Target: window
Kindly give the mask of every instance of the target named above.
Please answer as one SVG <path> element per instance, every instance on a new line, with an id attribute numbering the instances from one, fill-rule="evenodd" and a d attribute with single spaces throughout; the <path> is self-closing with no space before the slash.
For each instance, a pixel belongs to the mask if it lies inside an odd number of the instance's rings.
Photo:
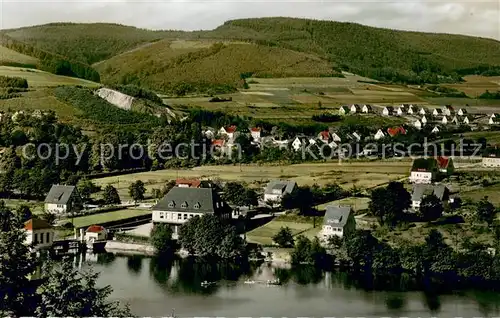
<path id="1" fill-rule="evenodd" d="M 187 220 L 188 218 L 188 214 L 184 214 L 184 220 Z"/>
<path id="2" fill-rule="evenodd" d="M 164 212 L 159 212 L 159 215 L 160 219 L 164 219 L 165 215 L 164 216 Z"/>
<path id="3" fill-rule="evenodd" d="M 33 241 L 36 245 L 38 242 L 38 235 L 36 232 L 34 235 L 34 241 Z"/>
<path id="4" fill-rule="evenodd" d="M 43 244 L 44 242 L 44 237 L 43 233 L 40 233 L 40 243 Z"/>
<path id="5" fill-rule="evenodd" d="M 193 216 L 193 214 L 189 214 L 189 218 L 192 218 Z"/>
<path id="6" fill-rule="evenodd" d="M 185 201 L 184 201 L 181 206 L 183 208 L 187 208 L 188 206 L 187 202 Z"/>
<path id="7" fill-rule="evenodd" d="M 175 203 L 176 202 L 172 201 L 170 203 L 169 201 L 168 207 L 172 208 L 175 207 Z"/>
<path id="8" fill-rule="evenodd" d="M 46 243 L 50 243 L 50 233 L 46 233 Z"/>
<path id="9" fill-rule="evenodd" d="M 200 203 L 198 202 L 194 205 L 194 209 L 200 209 Z"/>
<path id="10" fill-rule="evenodd" d="M 182 215 L 183 214 L 179 213 L 177 215 L 177 220 L 182 220 Z"/>

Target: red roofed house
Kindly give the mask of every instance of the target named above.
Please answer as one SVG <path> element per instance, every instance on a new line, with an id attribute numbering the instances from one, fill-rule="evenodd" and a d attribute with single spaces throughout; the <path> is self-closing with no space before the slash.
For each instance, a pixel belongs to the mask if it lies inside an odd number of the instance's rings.
<path id="1" fill-rule="evenodd" d="M 406 134 L 406 130 L 402 127 L 401 126 L 397 127 L 389 128 L 388 127 L 387 132 L 391 137 L 393 137 L 397 135 L 401 134 L 405 135 Z"/>
<path id="2" fill-rule="evenodd" d="M 414 160 L 411 171 L 409 181 L 412 183 L 420 183 L 429 184 L 435 181 L 437 181 L 438 177 L 447 176 L 451 175 L 454 170 L 453 163 L 451 158 L 439 157 L 434 158 L 419 158 Z"/>
<path id="3" fill-rule="evenodd" d="M 176 179 L 176 186 L 180 187 L 199 188 L 200 188 L 201 182 L 200 180 L 196 179 Z"/>
<path id="4" fill-rule="evenodd" d="M 237 126 L 233 125 L 226 127 L 221 127 L 219 131 L 219 134 L 222 135 L 227 136 L 230 141 L 234 140 L 236 134 Z"/>
<path id="5" fill-rule="evenodd" d="M 438 164 L 438 168 L 440 172 L 447 175 L 451 175 L 454 171 L 454 167 L 453 163 L 452 158 L 448 157 L 448 158 L 439 156 L 441 157 L 439 157 L 436 158 L 437 164 Z"/>
<path id="6" fill-rule="evenodd" d="M 331 138 L 330 132 L 327 130 L 323 130 L 325 131 L 321 131 L 318 135 L 318 139 L 319 139 L 325 143 L 329 143 L 329 142 Z"/>
<path id="7" fill-rule="evenodd" d="M 88 243 L 92 243 L 96 241 L 102 241 L 107 239 L 107 231 L 103 226 L 97 225 L 90 225 L 86 230 L 85 235 L 85 239 Z"/>
<path id="8" fill-rule="evenodd" d="M 224 147 L 225 143 L 225 140 L 221 139 L 215 139 L 217 140 L 212 140 L 211 145 L 215 148 L 219 147 L 220 148 Z"/>
<path id="9" fill-rule="evenodd" d="M 257 127 L 252 127 L 254 128 L 250 128 L 250 132 L 253 139 L 253 140 L 257 142 L 260 141 L 261 135 L 261 128 Z"/>
<path id="10" fill-rule="evenodd" d="M 32 244 L 37 248 L 41 248 L 50 247 L 53 242 L 55 233 L 53 227 L 46 221 L 41 219 L 33 218 L 24 223 L 24 228 L 26 231 L 26 244 Z"/>

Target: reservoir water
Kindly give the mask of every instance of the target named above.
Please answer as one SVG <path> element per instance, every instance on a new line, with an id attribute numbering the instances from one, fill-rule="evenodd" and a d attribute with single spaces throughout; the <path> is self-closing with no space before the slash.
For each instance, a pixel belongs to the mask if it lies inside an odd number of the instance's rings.
<path id="1" fill-rule="evenodd" d="M 90 265 L 95 271 L 100 272 L 100 284 L 111 285 L 114 291 L 111 298 L 129 304 L 134 315 L 162 317 L 171 315 L 174 310 L 176 317 L 435 317 L 500 317 L 500 294 L 491 292 L 477 291 L 468 291 L 440 293 L 426 293 L 419 291 L 379 291 L 369 290 L 360 286 L 347 273 L 331 272 L 323 272 L 310 267 L 293 270 L 266 264 L 235 267 L 224 263 L 210 264 L 186 260 L 171 262 L 163 261 L 153 257 L 110 254 L 88 255 L 83 259 L 75 259 L 76 264 L 84 268 Z M 271 280 L 280 278 L 282 285 L 278 286 L 265 284 L 267 280 Z M 203 281 L 217 282 L 207 287 L 201 286 Z"/>

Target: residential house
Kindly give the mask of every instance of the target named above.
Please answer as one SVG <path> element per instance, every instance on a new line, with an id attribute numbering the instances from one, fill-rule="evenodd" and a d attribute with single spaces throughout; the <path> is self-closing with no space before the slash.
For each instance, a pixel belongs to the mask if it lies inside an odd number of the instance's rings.
<path id="1" fill-rule="evenodd" d="M 496 113 L 492 113 L 490 117 L 493 118 L 500 118 L 500 114 Z"/>
<path id="2" fill-rule="evenodd" d="M 385 136 L 384 132 L 383 132 L 380 128 L 374 136 L 374 140 L 378 140 L 384 138 Z"/>
<path id="3" fill-rule="evenodd" d="M 323 130 L 325 131 L 321 131 L 318 135 L 318 139 L 319 139 L 325 143 L 329 143 L 331 139 L 331 136 L 329 131 L 327 130 Z"/>
<path id="4" fill-rule="evenodd" d="M 443 113 L 442 109 L 436 108 L 435 108 L 432 113 L 433 116 L 439 116 L 443 114 Z"/>
<path id="5" fill-rule="evenodd" d="M 202 183 L 202 181 L 198 179 L 183 179 L 180 178 L 176 179 L 176 185 L 177 187 L 196 188 L 200 188 Z"/>
<path id="6" fill-rule="evenodd" d="M 254 128 L 249 128 L 250 132 L 252 137 L 255 142 L 260 142 L 261 136 L 261 128 L 259 127 L 252 127 Z"/>
<path id="7" fill-rule="evenodd" d="M 53 185 L 50 190 L 45 199 L 45 211 L 52 213 L 59 214 L 71 213 L 75 214 L 79 212 L 82 208 L 82 200 L 75 186 L 59 185 Z"/>
<path id="8" fill-rule="evenodd" d="M 411 197 L 412 205 L 411 205 L 413 209 L 419 209 L 423 198 L 429 195 L 434 194 L 439 200 L 444 201 L 448 201 L 450 197 L 449 194 L 450 194 L 449 190 L 445 185 L 441 184 L 437 184 L 433 185 L 429 184 L 414 184 Z"/>
<path id="9" fill-rule="evenodd" d="M 85 241 L 89 243 L 92 243 L 96 241 L 102 241 L 107 239 L 108 233 L 106 229 L 102 226 L 98 225 L 91 225 L 86 229 L 85 234 Z"/>
<path id="10" fill-rule="evenodd" d="M 234 141 L 235 137 L 236 139 L 237 126 L 233 125 L 226 127 L 221 127 L 219 131 L 219 134 L 222 136 L 227 136 L 229 142 L 230 141 Z"/>
<path id="11" fill-rule="evenodd" d="M 443 116 L 441 122 L 442 124 L 446 125 L 448 122 L 448 118 L 445 116 Z"/>
<path id="12" fill-rule="evenodd" d="M 350 109 L 348 106 L 341 106 L 339 109 L 339 115 L 345 115 L 349 113 Z"/>
<path id="13" fill-rule="evenodd" d="M 419 111 L 419 114 L 422 115 L 426 115 L 426 111 L 425 108 L 421 107 Z"/>
<path id="14" fill-rule="evenodd" d="M 228 149 L 226 142 L 224 139 L 216 139 L 211 141 L 211 150 L 214 151 L 218 151 L 221 153 L 225 153 Z"/>
<path id="15" fill-rule="evenodd" d="M 488 122 L 490 125 L 494 125 L 498 124 L 497 118 L 493 117 L 490 117 Z"/>
<path id="16" fill-rule="evenodd" d="M 412 106 L 413 105 L 409 105 L 407 109 L 407 114 L 412 115 L 414 114 L 414 110 Z"/>
<path id="17" fill-rule="evenodd" d="M 421 121 L 421 122 L 424 126 L 427 122 L 426 116 L 424 115 L 423 115 L 420 121 Z"/>
<path id="18" fill-rule="evenodd" d="M 363 113 L 373 113 L 373 110 L 371 105 L 368 105 L 366 104 L 362 106 L 361 111 Z"/>
<path id="19" fill-rule="evenodd" d="M 398 107 L 396 110 L 396 115 L 400 116 L 404 114 L 405 110 L 403 107 Z"/>
<path id="20" fill-rule="evenodd" d="M 457 125 L 459 124 L 459 120 L 458 120 L 457 116 L 454 116 L 451 121 L 453 123 Z"/>
<path id="21" fill-rule="evenodd" d="M 439 133 L 440 131 L 438 126 L 436 126 L 432 129 L 431 133 Z"/>
<path id="22" fill-rule="evenodd" d="M 485 167 L 500 167 L 500 152 L 496 149 L 488 149 L 482 158 L 482 165 Z"/>
<path id="23" fill-rule="evenodd" d="M 292 143 L 292 145 L 291 145 L 294 150 L 297 151 L 303 147 L 305 147 L 306 146 L 308 141 L 307 141 L 306 137 L 302 136 L 297 136 Z"/>
<path id="24" fill-rule="evenodd" d="M 321 241 L 326 243 L 331 236 L 337 236 L 341 238 L 350 234 L 354 232 L 356 228 L 356 222 L 354 218 L 354 213 L 352 207 L 348 206 L 327 206 L 322 227 L 318 235 Z"/>
<path id="25" fill-rule="evenodd" d="M 36 118 L 40 118 L 38 119 L 42 118 L 42 113 L 38 108 L 36 111 L 35 109 L 32 113 L 32 116 Z"/>
<path id="26" fill-rule="evenodd" d="M 419 158 L 414 160 L 411 170 L 410 175 L 409 181 L 412 183 L 418 183 L 429 184 L 435 181 L 439 178 L 451 175 L 454 171 L 454 166 L 451 158 L 439 157 L 434 158 Z"/>
<path id="27" fill-rule="evenodd" d="M 54 228 L 47 222 L 44 219 L 34 218 L 29 220 L 24 223 L 24 227 L 26 234 L 25 243 L 33 246 L 36 248 L 46 248 L 51 246 L 54 240 L 55 234 Z"/>
<path id="28" fill-rule="evenodd" d="M 462 123 L 468 125 L 470 124 L 469 118 L 466 116 L 464 116 Z"/>
<path id="29" fill-rule="evenodd" d="M 263 198 L 265 202 L 270 201 L 281 202 L 282 197 L 286 194 L 292 193 L 297 186 L 294 181 L 284 180 L 273 180 L 268 183 L 264 192 Z"/>
<path id="30" fill-rule="evenodd" d="M 420 120 L 416 120 L 413 125 L 414 125 L 415 128 L 420 129 L 422 128 L 422 122 L 421 124 Z"/>
<path id="31" fill-rule="evenodd" d="M 404 135 L 406 135 L 406 130 L 401 126 L 397 127 L 388 128 L 387 131 L 388 135 L 392 137 L 394 137 L 401 134 Z"/>
<path id="32" fill-rule="evenodd" d="M 460 108 L 457 112 L 457 113 L 459 116 L 463 116 L 467 114 L 467 110 L 462 108 Z"/>
<path id="33" fill-rule="evenodd" d="M 219 217 L 223 220 L 229 222 L 232 216 L 232 210 L 228 204 L 221 198 L 213 188 L 195 188 L 173 187 L 152 209 L 152 221 L 154 224 L 161 223 L 168 224 L 172 229 L 174 239 L 177 239 L 180 226 L 195 216 L 201 216 L 205 214 L 213 214 Z"/>
<path id="34" fill-rule="evenodd" d="M 447 106 L 443 107 L 443 114 L 447 116 L 452 116 L 450 115 L 454 114 L 454 108 L 450 105 L 445 105 Z"/>
<path id="35" fill-rule="evenodd" d="M 362 138 L 360 134 L 357 132 L 355 132 L 349 135 L 350 139 L 351 139 L 357 142 L 361 141 L 361 137 Z"/>
<path id="36" fill-rule="evenodd" d="M 342 141 L 341 137 L 336 133 L 335 132 L 331 133 L 332 140 L 336 142 L 340 142 Z"/>
<path id="37" fill-rule="evenodd" d="M 386 106 L 382 111 L 382 115 L 385 116 L 389 116 L 394 114 L 394 107 L 390 106 Z"/>
<path id="38" fill-rule="evenodd" d="M 357 104 L 353 104 L 352 106 L 351 104 L 350 111 L 350 112 L 354 114 L 354 113 L 358 113 L 361 112 L 361 107 Z"/>
<path id="39" fill-rule="evenodd" d="M 203 129 L 202 134 L 203 136 L 208 139 L 211 140 L 215 138 L 215 133 L 213 129 L 210 129 L 208 128 L 204 130 Z"/>

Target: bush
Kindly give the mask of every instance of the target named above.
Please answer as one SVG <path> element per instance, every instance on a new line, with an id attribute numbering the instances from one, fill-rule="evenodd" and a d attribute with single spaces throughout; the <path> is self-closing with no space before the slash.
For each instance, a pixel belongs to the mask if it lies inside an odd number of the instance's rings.
<path id="1" fill-rule="evenodd" d="M 0 87 L 7 88 L 18 88 L 27 89 L 28 87 L 28 83 L 26 79 L 20 77 L 16 77 L 0 76 Z"/>
<path id="2" fill-rule="evenodd" d="M 329 113 L 322 113 L 324 114 L 317 115 L 313 115 L 312 118 L 313 121 L 322 122 L 326 122 L 328 123 L 341 121 L 342 119 L 343 118 L 339 115 L 337 115 Z"/>

